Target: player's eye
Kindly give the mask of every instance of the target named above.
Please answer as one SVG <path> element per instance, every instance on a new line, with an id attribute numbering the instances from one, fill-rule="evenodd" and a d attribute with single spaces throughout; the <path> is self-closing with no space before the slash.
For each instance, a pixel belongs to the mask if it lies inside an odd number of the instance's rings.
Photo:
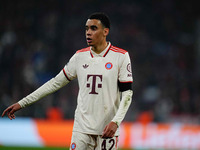
<path id="1" fill-rule="evenodd" d="M 96 29 L 97 31 L 97 26 L 91 26 L 91 30 L 95 31 Z"/>
<path id="2" fill-rule="evenodd" d="M 88 31 L 89 29 L 88 25 L 87 27 L 86 25 L 85 30 Z"/>

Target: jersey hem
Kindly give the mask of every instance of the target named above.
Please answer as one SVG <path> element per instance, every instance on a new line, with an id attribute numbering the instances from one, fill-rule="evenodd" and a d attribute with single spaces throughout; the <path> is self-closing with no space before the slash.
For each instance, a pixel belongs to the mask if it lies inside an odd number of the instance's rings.
<path id="1" fill-rule="evenodd" d="M 90 132 L 86 132 L 73 129 L 72 133 L 73 132 L 78 132 L 83 134 L 94 135 L 102 135 L 102 133 L 98 134 L 100 133 Z M 119 136 L 120 134 L 119 133 L 119 129 L 118 129 L 115 134 L 114 136 Z"/>

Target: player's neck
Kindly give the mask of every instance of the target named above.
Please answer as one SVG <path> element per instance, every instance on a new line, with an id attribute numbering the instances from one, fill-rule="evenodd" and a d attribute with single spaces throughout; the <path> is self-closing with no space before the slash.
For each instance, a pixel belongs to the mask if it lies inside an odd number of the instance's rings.
<path id="1" fill-rule="evenodd" d="M 101 44 L 96 46 L 92 46 L 92 50 L 96 53 L 99 54 L 104 50 L 105 50 L 108 45 L 108 44 L 105 40 L 105 42 Z"/>

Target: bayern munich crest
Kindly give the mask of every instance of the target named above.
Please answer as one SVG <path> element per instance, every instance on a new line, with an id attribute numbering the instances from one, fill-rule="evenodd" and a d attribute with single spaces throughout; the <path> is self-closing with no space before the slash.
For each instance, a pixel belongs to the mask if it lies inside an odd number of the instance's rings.
<path id="1" fill-rule="evenodd" d="M 76 144 L 74 143 L 71 144 L 71 149 L 74 150 L 76 149 Z"/>
<path id="2" fill-rule="evenodd" d="M 111 62 L 107 62 L 109 63 L 106 63 L 105 68 L 106 66 L 107 71 L 108 70 L 112 69 L 113 65 Z"/>

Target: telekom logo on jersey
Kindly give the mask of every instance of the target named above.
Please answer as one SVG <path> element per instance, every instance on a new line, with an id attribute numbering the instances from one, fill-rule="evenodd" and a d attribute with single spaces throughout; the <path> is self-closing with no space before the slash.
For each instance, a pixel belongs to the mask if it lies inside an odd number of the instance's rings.
<path id="1" fill-rule="evenodd" d="M 87 80 L 88 82 L 91 78 L 91 83 L 87 83 L 87 88 L 90 88 L 91 86 L 91 90 L 89 94 L 98 94 L 96 91 L 96 84 L 98 88 L 102 88 L 102 80 L 103 76 L 101 75 L 87 75 Z M 98 84 L 97 82 L 98 80 Z"/>

